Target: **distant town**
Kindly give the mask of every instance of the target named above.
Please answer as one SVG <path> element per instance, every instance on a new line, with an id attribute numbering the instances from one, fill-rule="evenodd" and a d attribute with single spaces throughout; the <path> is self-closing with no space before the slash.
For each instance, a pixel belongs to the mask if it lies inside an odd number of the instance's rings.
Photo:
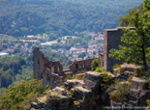
<path id="1" fill-rule="evenodd" d="M 29 35 L 10 41 L 6 42 L 3 41 L 2 45 L 1 43 L 0 56 L 6 56 L 10 55 L 21 54 L 22 56 L 31 55 L 32 55 L 32 49 L 36 46 L 37 46 L 44 49 L 50 48 L 52 52 L 57 53 L 63 54 L 64 55 L 70 60 L 80 60 L 90 58 L 98 57 L 101 50 L 103 46 L 104 37 L 103 33 L 97 33 L 91 32 L 89 33 L 84 34 L 84 36 L 64 36 L 55 40 L 50 41 L 48 38 L 48 35 L 45 34 L 41 35 Z"/>

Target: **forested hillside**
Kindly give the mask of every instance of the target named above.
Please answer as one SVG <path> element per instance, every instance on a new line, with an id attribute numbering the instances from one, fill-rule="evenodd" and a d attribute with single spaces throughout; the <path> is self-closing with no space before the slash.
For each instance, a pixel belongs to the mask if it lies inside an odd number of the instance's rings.
<path id="1" fill-rule="evenodd" d="M 74 35 L 84 31 L 96 32 L 103 31 L 104 28 L 109 28 L 117 26 L 119 22 L 119 17 L 123 15 L 131 8 L 138 6 L 142 1 L 143 0 L 124 0 L 120 2 L 120 0 L 0 0 L 0 34 L 6 34 L 14 36 L 22 36 L 30 34 L 36 34 L 45 33 L 49 34 L 50 38 L 53 39 L 56 37 L 66 35 Z"/>
<path id="2" fill-rule="evenodd" d="M 6 56 L 0 57 L 0 88 L 4 88 L 6 88 L 10 85 L 15 82 L 15 83 L 21 80 L 28 80 L 32 78 L 33 74 L 32 60 L 33 58 L 29 56 L 24 57 L 24 58 L 19 55 L 13 56 L 14 55 L 10 56 Z M 60 54 L 53 53 L 49 48 L 48 50 L 44 50 L 45 53 L 48 58 L 52 60 L 57 60 L 59 61 L 65 66 L 70 63 L 68 59 L 64 56 Z M 0 90 L 1 93 L 1 89 Z"/>

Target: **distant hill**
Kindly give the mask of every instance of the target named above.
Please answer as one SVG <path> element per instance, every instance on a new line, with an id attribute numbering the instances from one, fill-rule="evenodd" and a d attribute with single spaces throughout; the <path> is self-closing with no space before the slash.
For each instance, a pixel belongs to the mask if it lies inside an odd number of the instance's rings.
<path id="1" fill-rule="evenodd" d="M 130 8 L 132 8 L 137 7 L 141 2 L 142 4 L 142 0 L 0 0 L 0 34 L 6 34 L 14 36 L 22 36 L 30 34 L 35 34 L 46 33 L 53 39 L 60 36 L 65 35 L 74 35 L 80 32 L 87 31 L 91 31 L 96 32 L 103 31 L 103 29 L 108 28 L 114 27 L 118 25 L 120 16 L 121 16 L 125 15 Z"/>

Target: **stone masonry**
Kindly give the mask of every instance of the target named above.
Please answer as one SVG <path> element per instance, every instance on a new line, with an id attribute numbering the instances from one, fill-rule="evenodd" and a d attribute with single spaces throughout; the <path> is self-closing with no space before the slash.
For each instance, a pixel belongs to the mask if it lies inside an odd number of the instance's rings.
<path id="1" fill-rule="evenodd" d="M 73 63 L 69 66 L 69 70 L 65 71 L 63 71 L 63 66 L 59 63 L 61 62 L 55 61 L 49 61 L 48 58 L 46 58 L 42 51 L 41 52 L 39 48 L 35 48 L 33 52 L 34 60 L 33 58 L 34 62 L 33 66 L 34 70 L 34 78 L 39 80 L 43 80 L 43 85 L 46 86 L 44 85 L 49 85 L 53 87 L 61 81 L 66 74 L 74 74 L 78 72 L 84 71 L 88 71 L 91 70 L 91 66 L 92 62 L 95 58 L 91 59 L 81 60 L 82 61 L 77 61 L 71 62 Z"/>
<path id="2" fill-rule="evenodd" d="M 121 64 L 122 62 L 116 60 L 109 57 L 109 51 L 112 49 L 118 49 L 118 47 L 121 43 L 121 37 L 123 34 L 123 29 L 125 29 L 124 27 L 117 27 L 119 28 L 111 29 L 106 29 L 104 33 L 104 66 L 107 71 L 112 71 L 113 66 L 116 64 Z M 130 27 L 129 28 L 125 28 L 128 29 L 135 29 Z"/>
<path id="3" fill-rule="evenodd" d="M 71 64 L 69 68 L 70 68 L 70 72 L 71 71 L 74 73 L 82 71 L 87 71 L 91 70 L 91 66 L 92 62 L 95 58 L 91 59 L 83 60 L 79 61 L 75 61 Z"/>
<path id="4" fill-rule="evenodd" d="M 35 78 L 40 80 L 41 79 L 43 78 L 43 75 L 45 71 L 49 71 L 51 73 L 55 73 L 59 75 L 63 75 L 63 68 L 61 64 L 57 61 L 53 62 L 55 61 L 49 61 L 40 50 L 39 48 L 35 48 L 33 52 L 34 60 L 34 67 L 33 65 L 34 69 L 34 76 Z"/>

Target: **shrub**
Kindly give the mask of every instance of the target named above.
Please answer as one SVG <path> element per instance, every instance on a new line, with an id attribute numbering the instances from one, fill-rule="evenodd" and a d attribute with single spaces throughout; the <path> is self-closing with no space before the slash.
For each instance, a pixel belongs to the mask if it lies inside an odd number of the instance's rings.
<path id="1" fill-rule="evenodd" d="M 122 66 L 118 64 L 117 64 L 113 66 L 113 69 L 120 68 Z"/>
<path id="2" fill-rule="evenodd" d="M 111 76 L 106 73 L 102 74 L 103 76 L 103 82 L 105 82 L 105 83 L 111 80 L 112 78 L 112 76 Z"/>
<path id="3" fill-rule="evenodd" d="M 42 88 L 42 84 L 41 81 L 35 80 L 29 80 L 27 81 L 22 81 L 13 86 L 9 87 L 7 91 L 2 97 L 0 100 L 0 110 L 26 110 L 31 102 L 37 98 L 38 97 L 44 94 L 44 93 L 46 89 Z"/>
<path id="4" fill-rule="evenodd" d="M 110 99 L 116 102 L 121 102 L 119 103 L 123 102 L 123 101 L 125 98 L 130 92 L 130 83 L 126 82 L 120 82 L 122 83 L 117 83 L 111 86 L 112 89 L 116 89 L 112 91 L 109 93 L 109 95 Z"/>
<path id="5" fill-rule="evenodd" d="M 106 72 L 106 70 L 102 67 L 97 67 L 96 70 L 96 72 Z"/>
<path id="6" fill-rule="evenodd" d="M 123 101 L 122 94 L 119 92 L 121 91 L 115 90 L 109 93 L 110 99 L 116 102 L 122 102 Z"/>
<path id="7" fill-rule="evenodd" d="M 103 74 L 102 75 L 102 81 L 100 85 L 102 87 L 104 87 L 108 85 L 106 84 L 112 80 L 112 76 L 111 76 L 106 73 L 105 73 Z"/>
<path id="8" fill-rule="evenodd" d="M 92 63 L 91 67 L 94 72 L 96 69 L 99 65 L 99 59 L 96 59 L 92 61 Z"/>

